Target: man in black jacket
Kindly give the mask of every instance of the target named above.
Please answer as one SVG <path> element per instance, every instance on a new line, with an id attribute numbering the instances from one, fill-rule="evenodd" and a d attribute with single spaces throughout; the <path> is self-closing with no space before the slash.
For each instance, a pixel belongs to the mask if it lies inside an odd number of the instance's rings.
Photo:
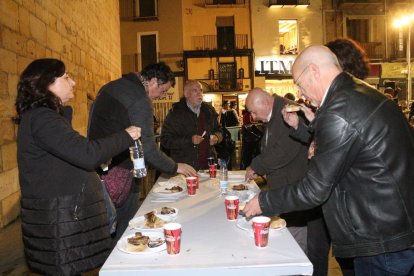
<path id="1" fill-rule="evenodd" d="M 152 100 L 162 96 L 175 84 L 174 74 L 166 64 L 161 62 L 156 64 L 151 64 L 146 67 L 139 73 L 130 73 L 119 79 L 110 82 L 101 88 L 94 103 L 94 108 L 90 120 L 89 137 L 95 139 L 107 136 L 117 132 L 125 126 L 134 125 L 141 127 L 142 131 L 141 139 L 144 151 L 145 160 L 157 169 L 165 173 L 170 174 L 181 173 L 188 176 L 197 173 L 189 164 L 177 163 L 161 152 L 155 142 L 154 134 L 153 111 Z M 120 238 L 128 224 L 129 220 L 134 216 L 138 209 L 139 205 L 139 190 L 137 185 L 132 185 L 130 195 L 124 204 L 117 209 L 117 218 L 118 226 L 115 241 Z M 133 169 L 128 149 L 122 153 L 112 158 L 109 169 L 114 166 L 118 166 L 129 169 Z"/>
<path id="2" fill-rule="evenodd" d="M 261 142 L 261 153 L 253 159 L 250 165 L 246 169 L 246 179 L 254 179 L 259 175 L 266 176 L 268 186 L 273 189 L 289 184 L 301 178 L 306 172 L 308 162 L 307 155 L 308 148 L 306 144 L 296 140 L 289 136 L 290 128 L 284 121 L 281 112 L 282 108 L 288 103 L 285 99 L 279 96 L 270 94 L 260 88 L 254 88 L 248 95 L 246 99 L 246 105 L 252 116 L 255 121 L 261 121 L 267 123 Z M 289 230 L 304 252 L 308 254 L 307 245 L 307 216 L 310 216 L 309 212 L 294 212 L 281 215 L 286 221 Z"/>
<path id="3" fill-rule="evenodd" d="M 321 205 L 332 241 L 333 255 L 340 257 L 354 257 L 355 273 L 361 275 L 407 275 L 414 266 L 414 217 L 414 138 L 409 125 L 397 105 L 371 86 L 342 71 L 335 55 L 325 46 L 309 46 L 297 58 L 292 69 L 294 80 L 300 94 L 319 107 L 312 125 L 314 130 L 315 156 L 311 159 L 308 170 L 304 177 L 292 185 L 261 193 L 245 206 L 244 211 L 248 217 L 262 213 L 271 215 L 289 211 L 306 209 Z"/>
<path id="4" fill-rule="evenodd" d="M 222 140 L 222 134 L 220 130 L 217 117 L 218 116 L 213 107 L 203 102 L 203 92 L 201 84 L 197 81 L 193 80 L 188 80 L 184 87 L 184 97 L 179 102 L 174 104 L 167 116 L 163 125 L 161 133 L 161 146 L 169 151 L 170 155 L 173 160 L 191 165 L 196 169 L 208 169 L 207 157 L 216 157 L 216 153 L 214 146 Z"/>

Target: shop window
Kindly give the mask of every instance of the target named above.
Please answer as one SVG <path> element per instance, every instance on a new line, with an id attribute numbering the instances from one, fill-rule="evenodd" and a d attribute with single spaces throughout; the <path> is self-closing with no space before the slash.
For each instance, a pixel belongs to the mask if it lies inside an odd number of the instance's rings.
<path id="1" fill-rule="evenodd" d="M 289 55 L 294 54 L 295 56 L 298 52 L 298 34 L 297 21 L 295 20 L 278 20 L 279 30 L 280 55 Z"/>

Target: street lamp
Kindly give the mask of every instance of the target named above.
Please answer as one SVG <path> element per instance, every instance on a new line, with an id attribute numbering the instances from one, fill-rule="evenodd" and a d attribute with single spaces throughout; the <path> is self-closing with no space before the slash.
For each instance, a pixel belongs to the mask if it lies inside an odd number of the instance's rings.
<path id="1" fill-rule="evenodd" d="M 410 102 L 412 99 L 412 91 L 411 70 L 411 22 L 414 21 L 414 16 L 412 15 L 410 16 L 404 17 L 400 19 L 398 19 L 394 21 L 394 25 L 397 27 L 401 27 L 407 25 L 408 27 L 407 45 L 406 49 L 407 69 L 407 106 L 409 106 Z"/>

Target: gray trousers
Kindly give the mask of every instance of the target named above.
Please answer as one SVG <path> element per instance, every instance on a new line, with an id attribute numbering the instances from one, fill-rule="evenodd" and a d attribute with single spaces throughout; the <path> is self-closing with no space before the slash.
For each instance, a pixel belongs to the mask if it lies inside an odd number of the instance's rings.
<path id="1" fill-rule="evenodd" d="M 289 227 L 286 227 L 304 252 L 306 254 L 308 254 L 307 245 L 307 226 L 293 226 Z"/>

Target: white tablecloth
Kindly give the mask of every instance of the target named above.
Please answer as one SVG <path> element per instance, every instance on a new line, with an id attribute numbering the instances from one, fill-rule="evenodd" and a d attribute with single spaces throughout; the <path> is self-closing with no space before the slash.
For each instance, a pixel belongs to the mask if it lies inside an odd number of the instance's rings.
<path id="1" fill-rule="evenodd" d="M 227 275 L 250 275 L 311 275 L 313 270 L 312 265 L 291 235 L 287 229 L 272 232 L 269 239 L 269 246 L 265 248 L 256 248 L 253 239 L 248 232 L 237 227 L 235 222 L 226 220 L 224 204 L 224 197 L 220 195 L 218 185 L 213 184 L 208 178 L 200 178 L 200 188 L 195 196 L 186 196 L 173 203 L 157 202 L 151 202 L 151 193 L 143 203 L 136 216 L 140 216 L 154 209 L 159 209 L 163 206 L 175 207 L 179 209 L 176 221 L 182 224 L 181 253 L 176 256 L 169 256 L 166 251 L 147 255 L 133 255 L 121 252 L 116 247 L 112 252 L 100 271 L 99 275 L 194 275 L 198 276 Z M 230 172 L 230 180 L 236 180 L 238 176 L 243 177 L 244 172 Z M 137 230 L 127 229 L 124 236 L 133 234 Z"/>

